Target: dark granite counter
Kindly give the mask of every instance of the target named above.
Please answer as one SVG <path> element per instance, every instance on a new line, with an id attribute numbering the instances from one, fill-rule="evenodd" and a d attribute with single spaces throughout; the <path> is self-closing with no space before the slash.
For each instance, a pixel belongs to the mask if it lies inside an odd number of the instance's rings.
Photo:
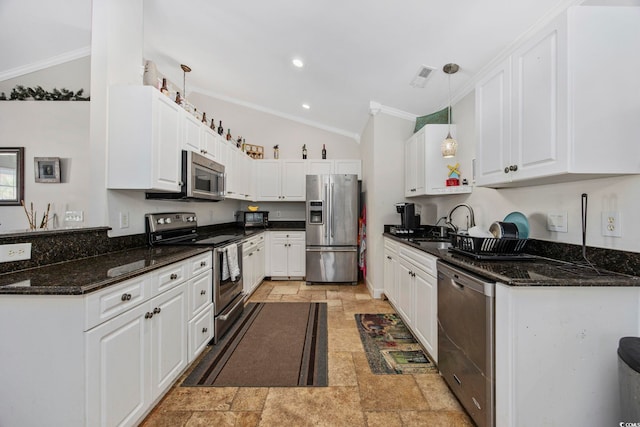
<path id="1" fill-rule="evenodd" d="M 8 273 L 0 274 L 0 294 L 76 295 L 86 294 L 143 274 L 165 266 L 208 251 L 210 247 L 182 246 L 163 246 L 153 248 L 143 247 L 60 263 Z"/>
<path id="2" fill-rule="evenodd" d="M 610 271 L 598 268 L 597 272 L 590 267 L 535 255 L 531 259 L 514 261 L 491 260 L 487 261 L 477 260 L 431 245 L 412 242 L 408 238 L 395 236 L 389 233 L 384 233 L 384 236 L 435 256 L 446 263 L 460 267 L 485 278 L 513 286 L 604 286 L 619 287 L 640 286 L 640 277 Z"/>

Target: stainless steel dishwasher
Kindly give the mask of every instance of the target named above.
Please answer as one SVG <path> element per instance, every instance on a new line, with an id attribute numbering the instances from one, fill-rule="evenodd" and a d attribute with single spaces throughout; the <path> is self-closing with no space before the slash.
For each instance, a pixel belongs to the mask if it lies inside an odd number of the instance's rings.
<path id="1" fill-rule="evenodd" d="M 494 342 L 494 297 L 495 283 L 459 268 L 437 261 L 438 277 L 438 366 L 442 376 L 474 421 L 480 427 L 495 425 Z"/>

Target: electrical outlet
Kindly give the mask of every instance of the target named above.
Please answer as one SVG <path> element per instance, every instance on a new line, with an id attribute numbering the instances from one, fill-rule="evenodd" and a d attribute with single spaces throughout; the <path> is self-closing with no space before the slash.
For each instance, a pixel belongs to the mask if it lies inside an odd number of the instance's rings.
<path id="1" fill-rule="evenodd" d="M 608 212 L 602 212 L 601 223 L 602 221 L 602 236 L 618 237 L 622 237 L 621 227 L 621 223 L 620 212 L 610 211 Z"/>
<path id="2" fill-rule="evenodd" d="M 31 259 L 31 243 L 21 243 L 19 244 L 14 244 L 0 245 L 0 262 L 7 262 Z"/>
<path id="3" fill-rule="evenodd" d="M 549 212 L 547 215 L 547 228 L 549 231 L 564 232 L 568 232 L 568 225 L 567 212 L 561 212 L 555 211 L 557 212 Z"/>
<path id="4" fill-rule="evenodd" d="M 83 222 L 83 211 L 66 211 L 65 214 L 64 221 L 67 222 Z"/>
<path id="5" fill-rule="evenodd" d="M 120 229 L 124 229 L 129 228 L 129 213 L 127 212 L 120 212 L 119 215 L 119 225 Z"/>

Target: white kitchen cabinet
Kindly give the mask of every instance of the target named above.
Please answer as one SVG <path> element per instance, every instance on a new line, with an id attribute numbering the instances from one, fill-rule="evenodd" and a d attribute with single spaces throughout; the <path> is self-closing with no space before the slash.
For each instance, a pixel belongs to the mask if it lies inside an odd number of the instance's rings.
<path id="1" fill-rule="evenodd" d="M 243 291 L 248 298 L 259 285 L 265 277 L 265 234 L 264 232 L 243 241 Z"/>
<path id="2" fill-rule="evenodd" d="M 398 260 L 396 264 L 398 289 L 397 290 L 397 303 L 392 303 L 405 323 L 412 331 L 418 340 L 436 363 L 438 358 L 437 351 L 437 281 L 436 264 L 437 258 L 424 252 L 401 244 L 398 248 Z M 392 272 L 393 268 L 393 263 L 385 264 L 385 281 L 388 273 L 387 268 Z M 385 248 L 388 254 L 391 249 Z"/>
<path id="3" fill-rule="evenodd" d="M 201 135 L 200 142 L 200 153 L 206 157 L 219 163 L 221 163 L 219 151 L 220 141 L 221 137 L 213 130 L 205 126 L 201 126 L 200 131 Z"/>
<path id="4" fill-rule="evenodd" d="M 195 117 L 183 109 L 180 115 L 180 120 L 182 120 L 182 127 L 183 131 L 182 136 L 182 149 L 191 151 L 201 153 L 202 137 L 202 123 Z"/>
<path id="5" fill-rule="evenodd" d="M 301 278 L 305 276 L 305 231 L 269 231 L 269 250 L 270 274 L 272 279 L 282 279 Z"/>
<path id="6" fill-rule="evenodd" d="M 446 182 L 450 171 L 447 165 L 457 163 L 456 159 L 446 159 L 441 156 L 441 144 L 449 132 L 449 125 L 435 124 L 430 124 L 423 127 L 405 142 L 405 197 L 409 197 L 429 195 L 439 195 L 469 193 L 473 190 L 470 185 L 446 186 Z M 456 133 L 456 125 L 451 125 L 451 134 L 455 139 Z M 465 176 L 460 176 L 461 181 Z"/>
<path id="7" fill-rule="evenodd" d="M 233 199 L 250 201 L 255 198 L 254 184 L 253 184 L 255 161 L 249 157 L 232 143 L 225 141 L 226 160 L 225 167 L 225 171 L 227 178 L 226 188 L 227 190 L 227 197 Z"/>
<path id="8" fill-rule="evenodd" d="M 256 180 L 257 188 L 257 201 L 305 201 L 306 187 L 306 177 L 307 165 L 305 160 L 259 160 L 257 163 L 257 176 Z"/>
<path id="9" fill-rule="evenodd" d="M 398 305 L 398 286 L 399 278 L 398 255 L 398 244 L 392 240 L 384 237 L 384 294 L 390 302 L 396 306 Z"/>
<path id="10" fill-rule="evenodd" d="M 362 179 L 362 171 L 361 160 L 355 159 L 337 159 L 333 160 L 321 159 L 313 159 L 311 160 L 307 160 L 307 174 L 311 175 L 322 174 L 354 174 L 358 175 L 358 179 Z"/>
<path id="11" fill-rule="evenodd" d="M 110 88 L 109 97 L 108 149 L 107 156 L 107 189 L 128 189 L 170 191 L 180 191 L 181 159 L 180 153 L 182 134 L 182 108 L 151 86 L 115 86 Z"/>
<path id="12" fill-rule="evenodd" d="M 185 369 L 190 353 L 197 355 L 212 338 L 212 302 L 188 304 L 189 285 L 204 276 L 208 282 L 198 285 L 211 292 L 211 253 L 207 252 L 85 295 L 2 295 L 0 299 L 0 322 L 15 326 L 1 330 L 0 339 L 19 344 L 0 347 L 0 357 L 7 363 L 15 363 L 30 368 L 4 372 L 2 379 L 5 393 L 0 392 L 0 425 L 40 425 L 44 419 L 50 425 L 81 426 L 130 426 L 138 424 Z M 192 345 L 187 336 L 197 325 L 199 333 Z M 189 307 L 201 307 L 190 323 Z M 32 319 L 47 319 L 37 323 Z"/>
<path id="13" fill-rule="evenodd" d="M 632 8 L 592 6 L 577 6 L 569 8 L 540 31 L 521 43 L 507 59 L 476 85 L 476 183 L 483 186 L 500 187 L 540 184 L 600 177 L 606 175 L 640 173 L 640 165 L 635 161 L 640 155 L 640 149 L 635 142 L 640 138 L 640 122 L 631 119 L 622 112 L 636 110 L 638 106 L 637 94 L 640 90 L 640 82 L 632 71 L 640 68 L 640 60 L 634 49 L 640 42 L 640 13 Z M 604 64 L 615 64 L 617 72 L 611 76 L 604 76 L 601 71 Z"/>

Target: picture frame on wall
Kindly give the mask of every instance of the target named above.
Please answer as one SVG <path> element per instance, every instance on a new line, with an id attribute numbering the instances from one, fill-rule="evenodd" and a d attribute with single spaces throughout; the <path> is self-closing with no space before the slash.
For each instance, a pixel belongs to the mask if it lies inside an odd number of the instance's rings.
<path id="1" fill-rule="evenodd" d="M 35 157 L 34 160 L 35 182 L 48 183 L 61 183 L 60 174 L 60 157 Z"/>

